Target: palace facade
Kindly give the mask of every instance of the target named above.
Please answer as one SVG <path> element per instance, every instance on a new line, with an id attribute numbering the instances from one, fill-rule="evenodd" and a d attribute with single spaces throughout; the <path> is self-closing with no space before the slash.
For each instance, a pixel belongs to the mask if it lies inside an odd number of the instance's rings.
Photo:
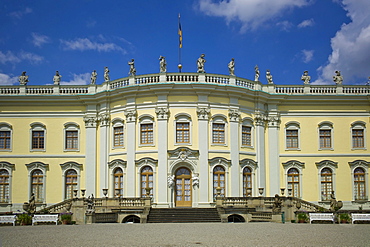
<path id="1" fill-rule="evenodd" d="M 44 86 L 0 86 L 0 210 L 4 212 L 22 210 L 22 205 L 34 194 L 37 208 L 54 204 L 73 197 L 92 194 L 96 197 L 144 197 L 150 194 L 153 207 L 209 207 L 215 204 L 215 196 L 219 194 L 226 197 L 271 196 L 283 193 L 327 207 L 333 190 L 337 199 L 344 202 L 343 208 L 356 209 L 360 206 L 368 206 L 370 153 L 369 127 L 370 123 L 370 88 L 366 86 L 329 85 L 321 86 L 308 84 L 292 86 L 267 84 L 238 77 L 203 73 L 160 73 L 129 77 L 105 82 L 99 85 L 69 86 L 56 85 Z"/>

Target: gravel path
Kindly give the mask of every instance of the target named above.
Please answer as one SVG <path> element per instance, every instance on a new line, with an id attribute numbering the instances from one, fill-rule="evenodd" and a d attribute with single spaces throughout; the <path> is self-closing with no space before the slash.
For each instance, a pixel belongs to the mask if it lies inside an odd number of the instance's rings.
<path id="1" fill-rule="evenodd" d="M 124 246 L 245 246 L 370 246 L 370 224 L 355 225 L 309 224 L 303 224 L 251 223 L 197 223 L 179 224 L 169 223 L 167 224 L 103 224 L 81 225 L 63 225 L 15 226 L 0 226 L 0 246 Z"/>

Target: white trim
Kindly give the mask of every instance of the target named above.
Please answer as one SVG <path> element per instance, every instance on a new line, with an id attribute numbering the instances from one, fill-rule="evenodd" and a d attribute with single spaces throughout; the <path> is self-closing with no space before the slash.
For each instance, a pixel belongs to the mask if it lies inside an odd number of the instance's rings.
<path id="1" fill-rule="evenodd" d="M 209 121 L 210 127 L 209 129 L 210 133 L 210 140 L 211 146 L 228 146 L 228 125 L 227 118 L 225 115 L 221 114 L 216 114 L 211 116 L 211 121 Z M 213 124 L 224 124 L 224 143 L 214 143 L 213 140 Z"/>
<path id="2" fill-rule="evenodd" d="M 355 160 L 357 161 L 349 162 L 349 164 L 351 171 L 351 176 L 352 194 L 352 200 L 355 201 L 355 193 L 354 174 L 354 170 L 357 168 L 361 168 L 364 170 L 365 174 L 365 191 L 366 195 L 365 195 L 368 199 L 369 195 L 369 188 L 368 184 L 369 180 L 368 176 L 369 170 L 370 162 L 369 162 L 362 160 Z"/>
<path id="3" fill-rule="evenodd" d="M 334 127 L 332 122 L 328 121 L 323 121 L 318 124 L 317 132 L 318 138 L 318 150 L 334 150 Z M 330 130 L 330 137 L 331 147 L 327 148 L 322 148 L 320 144 L 320 130 Z"/>
<path id="4" fill-rule="evenodd" d="M 257 180 L 258 176 L 256 175 L 258 166 L 256 161 L 249 159 L 244 159 L 239 162 L 240 170 L 240 189 L 241 195 L 239 196 L 244 196 L 243 186 L 244 188 L 243 180 L 244 172 L 243 174 L 244 168 L 248 167 L 251 171 L 252 181 L 252 190 L 251 195 L 252 197 L 258 195 L 258 184 L 259 184 Z"/>
<path id="5" fill-rule="evenodd" d="M 301 138 L 300 136 L 301 132 L 300 123 L 295 121 L 290 121 L 286 123 L 285 126 L 284 132 L 285 132 L 284 138 L 285 144 L 285 149 L 286 151 L 290 150 L 294 150 L 297 151 L 301 150 L 301 146 L 300 141 L 301 143 Z M 297 142 L 298 147 L 294 148 L 292 148 L 287 146 L 287 130 L 297 130 L 297 138 L 298 138 Z"/>
<path id="6" fill-rule="evenodd" d="M 255 134 L 254 136 L 255 127 L 253 123 L 254 123 L 253 119 L 249 117 L 246 117 L 242 119 L 242 123 L 239 125 L 240 131 L 239 130 L 240 136 L 240 146 L 243 148 L 249 148 L 253 149 L 254 147 L 254 140 Z M 252 128 L 251 129 L 251 145 L 245 145 L 241 142 L 243 142 L 242 134 L 243 134 L 242 130 L 243 126 Z"/>
<path id="7" fill-rule="evenodd" d="M 111 134 L 112 138 L 111 145 L 111 149 L 123 149 L 125 148 L 125 144 L 126 132 L 125 123 L 123 119 L 119 118 L 115 118 L 110 122 L 112 123 Z M 123 127 L 123 145 L 121 146 L 115 146 L 115 134 L 114 129 L 117 127 Z"/>
<path id="8" fill-rule="evenodd" d="M 335 191 L 336 191 L 336 170 L 338 165 L 337 164 L 339 163 L 329 160 L 322 160 L 324 161 L 316 162 L 316 164 L 318 171 L 318 184 L 319 196 L 318 194 L 319 201 L 322 201 L 321 181 L 321 175 L 322 169 L 327 168 L 331 169 L 332 173 L 332 190 Z"/>
<path id="9" fill-rule="evenodd" d="M 209 161 L 209 165 L 210 169 L 209 170 L 209 179 L 209 189 L 210 201 L 213 201 L 215 197 L 214 190 L 214 171 L 215 167 L 219 166 L 223 168 L 225 172 L 224 191 L 225 197 L 232 193 L 230 192 L 231 186 L 231 182 L 230 171 L 231 161 L 226 159 L 222 157 L 216 157 L 210 160 Z"/>
<path id="10" fill-rule="evenodd" d="M 28 172 L 28 198 L 30 198 L 32 193 L 32 172 L 38 169 L 42 171 L 43 175 L 43 191 L 42 193 L 43 199 L 42 203 L 45 204 L 46 202 L 46 173 L 49 168 L 49 165 L 41 162 L 33 162 L 31 163 L 26 165 Z"/>
<path id="11" fill-rule="evenodd" d="M 177 146 L 192 146 L 192 133 L 193 133 L 192 129 L 193 125 L 191 117 L 192 116 L 186 113 L 179 113 L 175 115 L 175 120 L 173 121 L 174 135 L 174 145 Z M 189 142 L 187 143 L 178 143 L 177 140 L 177 123 L 188 123 L 189 125 Z"/>
<path id="12" fill-rule="evenodd" d="M 77 175 L 77 190 L 80 191 L 80 177 L 82 166 L 83 168 L 82 164 L 79 164 L 75 162 L 66 162 L 62 164 L 60 164 L 62 171 L 62 189 L 63 193 L 62 196 L 62 200 L 65 200 L 66 198 L 66 189 L 65 191 L 66 185 L 66 172 L 71 169 L 76 171 Z M 74 197 L 73 193 L 72 195 L 72 199 Z"/>
<path id="13" fill-rule="evenodd" d="M 156 125 L 154 119 L 154 117 L 148 114 L 143 114 L 138 117 L 139 122 L 137 126 L 138 126 L 138 146 L 141 147 L 146 147 L 151 146 L 149 147 L 154 147 L 156 142 L 155 133 L 156 133 L 155 128 L 156 130 Z M 152 124 L 153 132 L 152 131 L 153 137 L 152 143 L 144 144 L 141 143 L 141 125 L 143 124 Z"/>
<path id="14" fill-rule="evenodd" d="M 9 175 L 9 191 L 8 198 L 7 202 L 1 202 L 1 204 L 12 204 L 12 177 L 13 171 L 15 167 L 15 165 L 8 162 L 0 162 L 0 170 L 3 169 L 7 171 Z"/>
<path id="15" fill-rule="evenodd" d="M 127 191 L 125 186 L 129 186 L 125 184 L 126 180 L 126 170 L 127 162 L 120 159 L 116 159 L 111 161 L 108 163 L 109 175 L 110 173 L 108 180 L 110 180 L 108 183 L 109 194 L 111 197 L 115 197 L 115 187 L 114 182 L 115 184 L 114 177 L 114 173 L 117 168 L 119 168 L 122 170 L 123 174 L 123 183 L 122 194 L 121 196 L 125 197 L 126 195 L 126 191 Z"/>
<path id="16" fill-rule="evenodd" d="M 288 196 L 288 171 L 292 168 L 294 168 L 298 170 L 299 174 L 299 198 L 304 198 L 303 195 L 303 189 L 302 191 L 303 185 L 302 186 L 303 180 L 303 170 L 305 167 L 305 163 L 298 161 L 294 160 L 290 160 L 290 161 L 283 163 L 282 164 L 284 168 L 284 172 L 285 184 L 286 193 Z"/>
<path id="17" fill-rule="evenodd" d="M 350 146 L 352 149 L 353 150 L 367 150 L 367 136 L 366 123 L 362 121 L 356 121 L 351 124 L 350 133 Z M 353 147 L 353 130 L 363 130 L 363 139 L 364 147 Z"/>
<path id="18" fill-rule="evenodd" d="M 46 127 L 43 123 L 37 122 L 33 122 L 35 123 L 31 123 L 30 126 L 31 127 L 29 131 L 30 135 L 30 139 L 29 141 L 30 145 L 29 148 L 30 152 L 45 152 L 46 150 L 47 141 L 46 143 L 47 137 L 46 139 L 47 135 Z M 33 135 L 33 131 L 43 131 L 44 133 L 44 148 L 42 149 L 33 149 L 32 147 Z"/>

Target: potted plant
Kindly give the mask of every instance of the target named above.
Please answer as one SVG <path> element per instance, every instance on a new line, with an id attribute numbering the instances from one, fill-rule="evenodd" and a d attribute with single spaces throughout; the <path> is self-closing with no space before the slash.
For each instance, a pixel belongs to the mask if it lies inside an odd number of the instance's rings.
<path id="1" fill-rule="evenodd" d="M 350 221 L 350 215 L 347 213 L 342 213 L 340 214 L 339 215 L 340 223 L 349 223 Z"/>
<path id="2" fill-rule="evenodd" d="M 20 225 L 31 225 L 32 223 L 32 216 L 29 215 L 25 213 L 23 214 L 21 214 L 17 215 L 17 218 Z"/>
<path id="3" fill-rule="evenodd" d="M 308 219 L 308 217 L 307 213 L 303 212 L 299 212 L 297 215 L 298 223 L 306 223 Z"/>
<path id="4" fill-rule="evenodd" d="M 62 213 L 61 216 L 61 220 L 64 225 L 69 224 L 71 224 L 72 218 L 72 213 Z"/>

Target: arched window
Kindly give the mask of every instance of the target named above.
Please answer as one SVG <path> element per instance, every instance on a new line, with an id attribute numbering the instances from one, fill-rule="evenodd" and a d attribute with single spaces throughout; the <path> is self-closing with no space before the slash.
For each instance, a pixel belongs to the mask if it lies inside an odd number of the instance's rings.
<path id="1" fill-rule="evenodd" d="M 365 200 L 367 199 L 366 192 L 365 172 L 363 168 L 359 167 L 357 167 L 354 171 L 354 196 L 355 200 Z"/>
<path id="2" fill-rule="evenodd" d="M 147 194 L 146 189 L 146 188 L 150 188 L 150 191 L 149 196 L 152 197 L 153 195 L 153 171 L 151 167 L 150 166 L 146 166 L 142 168 L 141 173 L 141 197 L 146 197 Z"/>
<path id="3" fill-rule="evenodd" d="M 288 180 L 287 178 L 288 184 L 288 191 L 291 190 L 291 195 L 294 197 L 300 197 L 300 193 L 299 176 L 299 171 L 295 168 L 290 168 L 288 171 Z"/>
<path id="4" fill-rule="evenodd" d="M 218 195 L 217 190 L 218 187 L 222 189 L 220 191 L 220 196 L 223 197 L 225 196 L 225 169 L 221 166 L 216 166 L 213 171 L 213 189 L 214 197 L 216 197 Z"/>
<path id="5" fill-rule="evenodd" d="M 114 170 L 114 186 L 115 196 L 119 197 L 123 195 L 123 172 L 121 168 L 119 167 Z"/>
<path id="6" fill-rule="evenodd" d="M 78 186 L 77 177 L 78 177 L 77 173 L 74 169 L 70 169 L 66 171 L 65 180 L 65 199 L 69 199 L 73 198 L 74 193 L 73 195 L 74 190 L 77 190 L 77 184 Z"/>
<path id="7" fill-rule="evenodd" d="M 322 201 L 329 200 L 331 199 L 331 195 L 333 190 L 333 177 L 332 170 L 329 168 L 323 168 L 321 171 L 321 193 Z"/>
<path id="8" fill-rule="evenodd" d="M 31 176 L 31 193 L 33 193 L 35 198 L 35 202 L 38 203 L 42 203 L 44 198 L 43 199 L 44 182 L 43 184 L 44 177 L 43 172 L 39 169 L 35 169 L 37 170 L 32 171 Z"/>
<path id="9" fill-rule="evenodd" d="M 244 197 L 251 196 L 252 194 L 252 171 L 249 167 L 245 167 L 243 170 L 243 195 Z"/>
<path id="10" fill-rule="evenodd" d="M 10 194 L 9 195 L 10 187 L 9 176 L 9 172 L 5 169 L 1 169 L 0 172 L 0 203 L 7 203 L 9 202 L 9 198 Z"/>

